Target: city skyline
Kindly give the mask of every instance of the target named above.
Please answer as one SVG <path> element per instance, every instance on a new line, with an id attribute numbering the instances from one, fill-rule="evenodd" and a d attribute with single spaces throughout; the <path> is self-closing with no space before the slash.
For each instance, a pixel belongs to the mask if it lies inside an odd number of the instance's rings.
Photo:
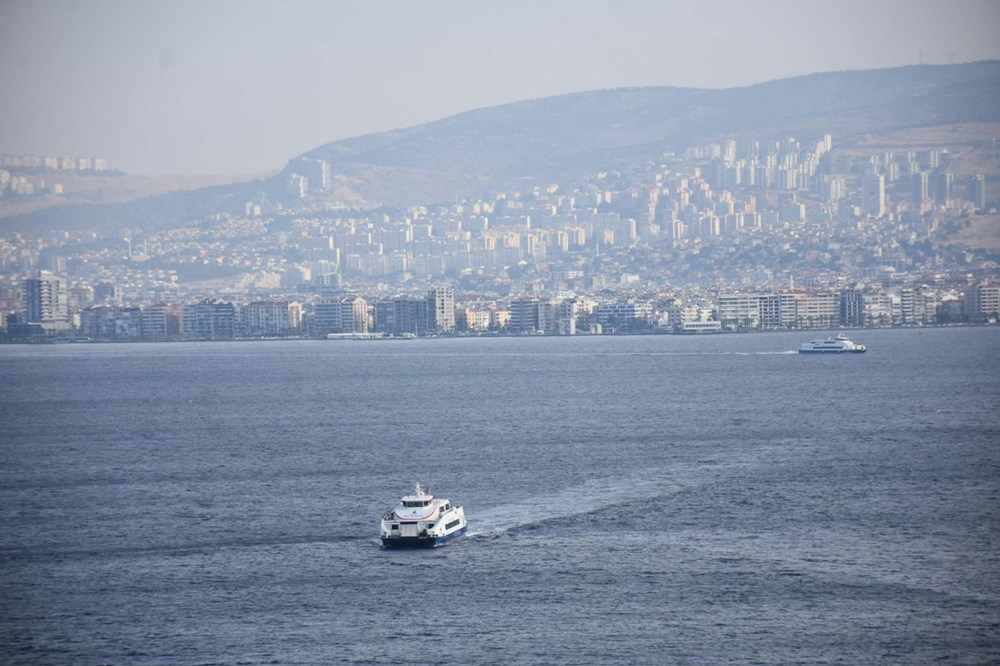
<path id="1" fill-rule="evenodd" d="M 989 31 L 1000 22 L 1000 5 L 988 2 L 919 2 L 758 4 L 715 2 L 710 4 L 626 2 L 573 4 L 541 3 L 495 6 L 445 2 L 422 6 L 351 3 L 244 3 L 237 10 L 225 3 L 29 3 L 5 0 L 0 6 L 0 84 L 12 102 L 0 111 L 0 153 L 101 156 L 125 172 L 153 174 L 248 174 L 279 170 L 292 157 L 331 141 L 430 122 L 469 110 L 580 91 L 634 86 L 733 87 L 819 72 L 1000 58 L 1000 47 Z"/>
<path id="2" fill-rule="evenodd" d="M 812 139 L 750 140 L 693 145 L 663 164 L 594 173 L 581 182 L 534 184 L 450 204 L 364 210 L 324 205 L 324 161 L 309 161 L 316 174 L 290 176 L 288 198 L 276 206 L 247 201 L 242 214 L 210 214 L 197 224 L 146 230 L 57 232 L 32 240 L 18 234 L 0 244 L 0 292 L 7 314 L 0 310 L 0 325 L 14 341 L 58 336 L 102 340 L 227 339 L 246 337 L 453 334 L 457 332 L 563 335 L 582 333 L 714 332 L 806 328 L 995 323 L 1000 295 L 994 250 L 963 250 L 948 243 L 960 231 L 996 218 L 981 174 L 956 178 L 970 149 L 839 150 L 828 132 Z"/>

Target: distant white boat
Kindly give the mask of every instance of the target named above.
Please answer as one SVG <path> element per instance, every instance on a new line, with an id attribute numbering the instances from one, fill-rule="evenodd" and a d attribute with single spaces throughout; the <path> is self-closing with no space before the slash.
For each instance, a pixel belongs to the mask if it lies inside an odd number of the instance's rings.
<path id="1" fill-rule="evenodd" d="M 431 548 L 459 538 L 466 533 L 467 523 L 462 506 L 453 506 L 448 499 L 434 497 L 427 488 L 417 483 L 412 493 L 403 497 L 394 509 L 387 512 L 383 515 L 381 523 L 381 540 L 384 547 L 391 548 Z"/>
<path id="2" fill-rule="evenodd" d="M 843 334 L 839 334 L 835 337 L 831 337 L 824 340 L 815 340 L 802 344 L 799 350 L 799 354 L 807 354 L 812 353 L 819 354 L 842 353 L 862 353 L 866 351 L 865 346 L 854 342 Z"/>
<path id="3" fill-rule="evenodd" d="M 375 340 L 385 338 L 385 334 L 380 332 L 372 332 L 370 333 L 329 333 L 326 335 L 326 339 L 331 340 Z"/>

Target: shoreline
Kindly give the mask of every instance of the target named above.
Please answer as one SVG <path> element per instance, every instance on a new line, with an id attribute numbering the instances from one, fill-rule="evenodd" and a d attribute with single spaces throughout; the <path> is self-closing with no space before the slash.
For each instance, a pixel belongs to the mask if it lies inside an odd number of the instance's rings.
<path id="1" fill-rule="evenodd" d="M 648 331 L 634 332 L 590 333 L 586 332 L 567 335 L 536 333 L 522 333 L 514 334 L 487 332 L 442 333 L 413 337 L 383 334 L 333 334 L 337 337 L 292 336 L 282 337 L 179 338 L 149 340 L 139 339 L 110 339 L 64 338 L 12 340 L 0 340 L 0 345 L 70 345 L 93 344 L 135 344 L 158 343 L 179 344 L 194 343 L 252 342 L 305 341 L 354 342 L 370 343 L 441 339 L 498 338 L 518 339 L 523 338 L 573 338 L 618 337 L 674 336 L 683 338 L 784 333 L 797 333 L 819 335 L 835 332 L 855 331 L 898 330 L 997 327 L 1000 322 L 960 323 L 892 326 L 842 327 L 752 330 L 723 330 L 707 332 Z"/>

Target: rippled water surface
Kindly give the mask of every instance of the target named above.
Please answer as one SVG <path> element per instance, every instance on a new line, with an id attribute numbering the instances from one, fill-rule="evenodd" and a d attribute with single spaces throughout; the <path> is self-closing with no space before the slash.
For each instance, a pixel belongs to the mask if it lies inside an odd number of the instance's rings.
<path id="1" fill-rule="evenodd" d="M 0 661 L 6 664 L 667 663 L 986 663 L 1000 661 L 1000 328 L 858 331 L 870 353 L 845 357 L 800 356 L 793 351 L 813 334 L 235 343 L 0 346 Z M 428 552 L 385 551 L 377 541 L 379 515 L 418 479 L 466 508 L 472 536 Z"/>

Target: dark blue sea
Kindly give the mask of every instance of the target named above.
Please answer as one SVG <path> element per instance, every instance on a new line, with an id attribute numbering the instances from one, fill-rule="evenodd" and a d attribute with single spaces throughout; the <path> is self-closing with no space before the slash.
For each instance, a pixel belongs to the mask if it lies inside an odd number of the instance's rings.
<path id="1" fill-rule="evenodd" d="M 0 661 L 4 664 L 980 664 L 1000 662 L 1000 327 L 857 331 L 868 354 L 827 357 L 793 353 L 813 332 L 744 335 L 0 346 Z M 417 481 L 466 508 L 472 536 L 433 551 L 384 551 L 377 538 L 380 515 Z"/>

